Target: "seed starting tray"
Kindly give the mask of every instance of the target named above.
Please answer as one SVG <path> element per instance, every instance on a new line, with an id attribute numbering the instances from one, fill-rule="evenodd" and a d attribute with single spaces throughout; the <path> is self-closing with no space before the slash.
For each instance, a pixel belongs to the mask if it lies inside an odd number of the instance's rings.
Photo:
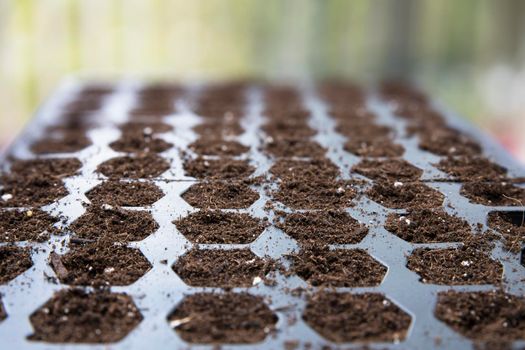
<path id="1" fill-rule="evenodd" d="M 2 159 L 0 245 L 0 274 L 0 339 L 2 347 L 17 349 L 53 349 L 74 346 L 79 349 L 209 349 L 219 345 L 224 349 L 355 349 L 467 349 L 500 345 L 518 349 L 525 346 L 524 268 L 521 253 L 525 193 L 524 170 L 502 148 L 467 123 L 409 87 L 387 84 L 364 91 L 344 82 L 307 84 L 296 87 L 275 84 L 243 83 L 181 85 L 127 81 L 112 85 L 77 81 L 67 81 L 47 103 Z M 446 173 L 435 165 L 443 160 L 483 164 Z M 438 218 L 434 234 L 417 227 L 416 212 L 430 220 Z M 501 212 L 507 219 L 505 228 L 488 224 L 488 218 Z M 99 186 L 118 183 L 123 189 L 105 195 Z M 380 165 L 393 160 L 409 162 L 393 170 Z M 48 159 L 54 166 L 20 162 L 37 158 Z M 353 171 L 365 159 L 372 161 L 365 171 Z M 232 225 L 228 214 L 248 214 Z M 319 213 L 318 221 L 299 217 Z M 456 219 L 455 232 L 446 223 Z"/>

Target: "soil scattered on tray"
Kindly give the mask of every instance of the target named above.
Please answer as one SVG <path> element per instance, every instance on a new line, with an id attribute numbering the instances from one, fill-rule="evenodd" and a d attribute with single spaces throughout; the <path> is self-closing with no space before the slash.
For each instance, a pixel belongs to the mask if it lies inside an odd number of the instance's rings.
<path id="1" fill-rule="evenodd" d="M 405 182 L 418 180 L 422 174 L 423 171 L 406 161 L 401 159 L 375 160 L 364 159 L 359 164 L 355 165 L 352 169 L 353 172 L 363 175 L 371 179 L 378 180 L 396 181 Z"/>
<path id="2" fill-rule="evenodd" d="M 438 163 L 433 165 L 440 170 L 448 174 L 456 181 L 466 182 L 479 181 L 501 181 L 505 180 L 507 169 L 499 165 L 494 163 L 486 158 L 477 156 L 475 157 L 465 157 L 448 157 L 443 159 Z"/>
<path id="3" fill-rule="evenodd" d="M 178 259 L 173 269 L 185 283 L 191 286 L 204 287 L 235 288 L 233 287 L 249 287 L 259 284 L 265 279 L 267 274 L 276 269 L 275 264 L 272 259 L 258 257 L 248 249 L 230 249 L 226 250 L 210 249 L 193 249 Z"/>
<path id="4" fill-rule="evenodd" d="M 200 179 L 238 179 L 248 177 L 255 171 L 254 167 L 250 165 L 248 161 L 244 160 L 237 160 L 229 158 L 222 158 L 214 160 L 200 157 L 194 159 L 189 159 L 184 162 L 184 168 L 186 172 L 186 175 Z"/>
<path id="5" fill-rule="evenodd" d="M 300 139 L 275 139 L 271 137 L 264 138 L 264 149 L 266 153 L 276 157 L 321 157 L 326 153 L 326 149 L 325 149 L 315 141 Z"/>
<path id="6" fill-rule="evenodd" d="M 360 294 L 342 293 L 320 292 L 310 298 L 302 318 L 317 332 L 327 339 L 337 343 L 358 342 L 399 342 L 405 338 L 411 322 L 411 317 L 383 295 L 376 293 L 366 293 Z"/>
<path id="7" fill-rule="evenodd" d="M 315 182 L 306 182 L 302 179 L 300 180 L 286 181 L 281 184 L 279 190 L 273 193 L 274 199 L 293 209 L 331 209 L 349 207 L 353 206 L 352 200 L 356 197 L 358 192 L 356 187 L 356 182 L 344 180 L 336 181 L 325 181 L 319 180 Z"/>
<path id="8" fill-rule="evenodd" d="M 462 187 L 460 193 L 474 203 L 490 206 L 524 206 L 525 200 L 525 189 L 518 187 L 506 182 L 471 182 L 469 183 L 465 183 Z"/>
<path id="9" fill-rule="evenodd" d="M 29 248 L 23 248 L 12 246 L 2 246 L 0 249 L 0 285 L 7 283 L 33 266 L 30 250 Z"/>
<path id="10" fill-rule="evenodd" d="M 201 137 L 196 141 L 190 144 L 189 148 L 197 154 L 199 155 L 222 156 L 238 156 L 249 151 L 250 148 L 236 141 L 226 140 L 214 137 Z"/>
<path id="11" fill-rule="evenodd" d="M 20 160 L 15 160 L 11 165 L 11 173 L 19 177 L 53 177 L 62 178 L 72 176 L 77 174 L 82 165 L 82 163 L 76 158 L 57 158 L 53 159 L 42 159 Z"/>
<path id="12" fill-rule="evenodd" d="M 302 244 L 355 244 L 361 241 L 365 237 L 368 232 L 368 228 L 364 225 L 353 218 L 347 213 L 343 211 L 329 210 L 310 212 L 298 213 L 291 213 L 277 212 L 280 221 L 275 225 L 290 236 L 298 241 Z"/>
<path id="13" fill-rule="evenodd" d="M 4 176 L 0 178 L 0 208 L 5 207 L 38 207 L 50 204 L 67 195 L 68 192 L 61 180 L 44 176 L 32 176 L 28 177 L 12 176 Z"/>
<path id="14" fill-rule="evenodd" d="M 30 340 L 57 343 L 110 343 L 119 341 L 134 329 L 142 320 L 142 316 L 130 297 L 123 293 L 112 293 L 105 291 L 86 292 L 79 289 L 65 289 L 58 292 L 49 300 L 30 316 L 30 320 L 35 332 L 27 338 Z"/>
<path id="15" fill-rule="evenodd" d="M 173 222 L 181 233 L 192 242 L 203 244 L 247 244 L 253 242 L 263 231 L 266 225 L 260 220 L 244 213 L 230 213 L 212 210 L 201 210 Z"/>
<path id="16" fill-rule="evenodd" d="M 291 271 L 299 276 L 313 286 L 334 287 L 366 287 L 379 285 L 386 273 L 387 268 L 374 259 L 365 250 L 359 249 L 336 249 L 332 250 L 327 247 L 312 245 L 302 249 L 299 253 L 290 254 L 289 256 L 292 262 Z"/>
<path id="17" fill-rule="evenodd" d="M 170 168 L 170 163 L 165 159 L 155 154 L 146 153 L 133 156 L 129 156 L 117 157 L 104 162 L 98 166 L 97 171 L 110 178 L 129 178 L 136 179 L 157 177 L 166 171 Z"/>
<path id="18" fill-rule="evenodd" d="M 408 257 L 407 267 L 418 274 L 421 282 L 425 283 L 443 285 L 466 285 L 489 284 L 500 284 L 503 272 L 503 266 L 498 262 L 491 259 L 489 255 L 470 247 L 464 246 L 459 248 L 441 249 L 434 249 L 422 248 L 414 250 L 412 254 Z"/>
<path id="19" fill-rule="evenodd" d="M 100 238 L 122 242 L 139 241 L 144 239 L 157 230 L 159 226 L 155 221 L 149 212 L 125 210 L 117 207 L 112 207 L 108 205 L 96 206 L 89 207 L 88 211 L 71 224 L 70 228 L 74 233 L 74 237 L 84 240 L 96 240 Z"/>
<path id="20" fill-rule="evenodd" d="M 85 135 L 84 131 L 70 131 L 65 133 L 59 138 L 48 137 L 35 142 L 31 147 L 31 150 L 36 154 L 45 154 L 68 153 L 77 152 L 82 150 L 86 148 L 92 144 L 91 140 Z"/>
<path id="21" fill-rule="evenodd" d="M 522 245 L 525 240 L 525 211 L 495 211 L 488 214 L 488 223 L 489 227 L 498 232 L 503 237 L 504 247 L 508 250 L 514 253 L 518 253 L 522 250 Z"/>
<path id="22" fill-rule="evenodd" d="M 361 139 L 355 138 L 356 139 L 351 139 L 344 144 L 344 149 L 349 152 L 358 156 L 365 157 L 398 157 L 402 156 L 405 151 L 404 147 L 401 145 L 395 144 L 392 140 L 388 139 L 382 139 L 376 138 L 364 139 L 366 138 Z"/>
<path id="23" fill-rule="evenodd" d="M 329 160 L 325 158 L 313 158 L 315 159 L 305 160 L 281 159 L 277 160 L 270 170 L 271 173 L 279 178 L 279 179 L 287 181 L 294 180 L 302 180 L 306 181 L 320 179 L 334 179 L 340 175 L 338 168 Z"/>
<path id="24" fill-rule="evenodd" d="M 246 184 L 242 182 L 206 182 L 193 185 L 186 191 L 182 194 L 182 198 L 191 205 L 196 208 L 209 209 L 238 209 L 247 208 L 253 204 L 260 196 Z"/>
<path id="25" fill-rule="evenodd" d="M 443 203 L 444 199 L 444 195 L 440 192 L 420 182 L 395 182 L 377 181 L 371 189 L 367 191 L 367 196 L 376 202 L 386 207 L 394 209 L 413 208 L 427 208 L 440 207 Z"/>
<path id="26" fill-rule="evenodd" d="M 165 151 L 174 146 L 170 143 L 160 138 L 154 136 L 148 135 L 143 135 L 138 133 L 136 134 L 123 134 L 120 139 L 111 143 L 110 146 L 112 149 L 118 152 L 133 153 L 140 153 L 147 152 L 160 153 Z"/>
<path id="27" fill-rule="evenodd" d="M 52 252 L 48 261 L 53 268 L 58 278 L 62 283 L 72 285 L 103 286 L 110 285 L 119 286 L 128 285 L 134 282 L 144 275 L 152 266 L 138 249 L 127 248 L 119 244 L 115 244 L 110 240 L 101 240 L 92 243 L 80 245 L 73 245 L 69 251 L 62 256 Z"/>
<path id="28" fill-rule="evenodd" d="M 505 293 L 499 290 L 484 292 L 464 292 L 448 291 L 439 293 L 435 314 L 437 318 L 459 333 L 473 340 L 492 343 L 499 342 L 507 342 L 525 338 L 525 298 Z"/>
<path id="29" fill-rule="evenodd" d="M 156 202 L 164 196 L 163 192 L 155 185 L 151 183 L 141 182 L 132 182 L 106 181 L 90 190 L 86 194 L 87 198 L 95 205 L 101 205 L 106 204 L 116 206 L 126 206 L 130 207 L 141 206 L 149 206 Z"/>
<path id="30" fill-rule="evenodd" d="M 385 225 L 385 229 L 399 237 L 411 243 L 432 243 L 461 242 L 466 240 L 472 236 L 472 232 L 471 228 L 467 222 L 459 217 L 453 216 L 445 212 L 441 209 L 434 209 L 425 208 L 421 209 L 413 209 L 404 214 L 399 214 L 391 213 L 387 218 Z"/>
<path id="31" fill-rule="evenodd" d="M 25 211 L 7 210 L 0 210 L 0 242 L 36 241 L 39 242 L 43 242 L 49 239 L 50 234 L 58 232 L 58 230 L 52 226 L 60 220 L 51 216 L 47 213 L 38 209 L 30 209 Z"/>
<path id="32" fill-rule="evenodd" d="M 263 341 L 269 333 L 273 332 L 278 319 L 265 304 L 262 297 L 255 296 L 245 293 L 226 293 L 222 294 L 204 293 L 198 293 L 186 297 L 168 317 L 169 324 L 179 335 L 184 340 L 191 343 L 213 344 L 230 343 L 234 344 L 247 343 L 251 344 Z"/>

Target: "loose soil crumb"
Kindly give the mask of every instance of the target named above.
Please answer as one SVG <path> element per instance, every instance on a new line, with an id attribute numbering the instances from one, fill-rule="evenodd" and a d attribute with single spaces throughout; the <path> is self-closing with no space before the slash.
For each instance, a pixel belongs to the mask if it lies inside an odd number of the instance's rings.
<path id="1" fill-rule="evenodd" d="M 91 145 L 92 141 L 85 135 L 84 131 L 71 131 L 59 138 L 53 138 L 51 137 L 45 138 L 36 142 L 31 146 L 31 150 L 36 154 L 57 153 L 69 153 L 81 151 Z"/>
<path id="2" fill-rule="evenodd" d="M 257 257 L 250 249 L 230 249 L 226 250 L 210 249 L 203 250 L 199 249 L 193 249 L 178 259 L 173 269 L 185 283 L 191 286 L 204 287 L 235 288 L 233 287 L 250 287 L 263 281 L 269 272 L 275 269 L 275 263 L 270 259 Z"/>
<path id="3" fill-rule="evenodd" d="M 368 228 L 353 218 L 347 213 L 343 211 L 327 210 L 326 211 L 295 213 L 288 214 L 283 212 L 277 213 L 281 221 L 275 224 L 280 229 L 293 238 L 304 244 L 355 244 L 361 241 L 365 237 L 368 232 Z"/>
<path id="4" fill-rule="evenodd" d="M 442 292 L 438 294 L 438 300 L 435 312 L 435 316 L 450 327 L 461 334 L 471 339 L 484 342 L 507 342 L 520 339 L 525 339 L 525 298 L 505 293 L 499 290 L 484 292 L 471 292 L 465 293 L 453 291 Z"/>
<path id="5" fill-rule="evenodd" d="M 58 255 L 54 252 L 50 254 L 49 263 L 53 268 L 58 278 L 62 283 L 72 285 L 80 285 L 101 286 L 110 285 L 119 286 L 128 285 L 134 282 L 144 275 L 151 267 L 151 265 L 141 252 L 137 249 L 128 248 L 121 245 L 112 243 L 112 240 L 99 240 L 94 243 L 73 246 L 71 250 L 64 255 Z"/>
<path id="6" fill-rule="evenodd" d="M 264 149 L 266 153 L 278 157 L 322 157 L 326 152 L 326 150 L 316 142 L 302 139 L 276 139 L 269 137 L 264 140 L 265 145 Z"/>
<path id="7" fill-rule="evenodd" d="M 58 292 L 40 308 L 29 317 L 35 332 L 27 338 L 30 340 L 57 343 L 110 343 L 119 341 L 134 329 L 142 320 L 142 316 L 130 297 L 123 293 L 112 293 L 105 291 L 86 292 L 79 289 L 66 289 Z"/>
<path id="8" fill-rule="evenodd" d="M 107 204 L 117 206 L 126 206 L 130 207 L 141 206 L 150 206 L 164 196 L 163 192 L 155 185 L 151 183 L 141 182 L 132 182 L 106 181 L 92 189 L 86 193 L 87 198 L 95 205 L 100 205 Z"/>
<path id="9" fill-rule="evenodd" d="M 312 328 L 328 340 L 338 343 L 355 342 L 399 342 L 405 338 L 411 322 L 411 317 L 383 295 L 376 293 L 367 293 L 359 294 L 321 292 L 310 298 L 306 307 L 303 318 Z"/>
<path id="10" fill-rule="evenodd" d="M 77 158 L 56 158 L 54 159 L 42 159 L 20 160 L 14 161 L 11 166 L 11 173 L 19 177 L 36 177 L 40 176 L 45 177 L 53 177 L 62 178 L 76 175 L 82 164 Z"/>
<path id="11" fill-rule="evenodd" d="M 269 333 L 273 331 L 278 319 L 265 304 L 262 298 L 245 293 L 227 293 L 223 294 L 203 293 L 198 293 L 186 297 L 168 317 L 169 322 L 183 340 L 192 343 L 213 344 L 230 343 L 234 344 L 245 343 L 255 343 L 263 341 Z"/>
<path id="12" fill-rule="evenodd" d="M 525 240 L 525 211 L 516 211 L 498 212 L 494 211 L 489 213 L 488 218 L 488 223 L 489 227 L 498 232 L 503 237 L 504 247 L 508 250 L 514 253 L 519 253 Z"/>
<path id="13" fill-rule="evenodd" d="M 441 156 L 454 155 L 462 155 L 471 156 L 480 154 L 482 150 L 480 145 L 469 137 L 456 130 L 446 127 L 441 128 L 433 128 L 421 134 L 419 146 L 422 149 Z"/>
<path id="14" fill-rule="evenodd" d="M 5 207 L 38 207 L 50 204 L 67 195 L 68 192 L 61 180 L 44 176 L 32 176 L 28 177 L 10 176 L 4 176 L 0 178 L 0 208 Z"/>
<path id="15" fill-rule="evenodd" d="M 464 220 L 458 217 L 448 214 L 441 209 L 413 209 L 402 215 L 393 213 L 388 215 L 385 225 L 385 229 L 399 237 L 411 243 L 434 243 L 457 242 L 463 242 L 472 236 L 472 231 L 470 225 Z"/>
<path id="16" fill-rule="evenodd" d="M 106 206 L 95 206 L 89 207 L 88 211 L 71 224 L 70 229 L 74 232 L 74 236 L 86 240 L 96 240 L 100 238 L 122 242 L 139 241 L 144 239 L 157 230 L 159 226 L 155 221 L 149 212 L 125 210 L 120 208 L 109 208 Z"/>
<path id="17" fill-rule="evenodd" d="M 432 164 L 440 170 L 448 174 L 456 181 L 466 182 L 479 181 L 501 181 L 505 180 L 507 169 L 499 165 L 492 162 L 486 158 L 477 156 L 473 157 L 448 157 L 443 159 L 437 164 Z"/>
<path id="18" fill-rule="evenodd" d="M 460 192 L 463 196 L 467 197 L 473 203 L 491 206 L 524 206 L 525 200 L 525 189 L 518 187 L 506 182 L 470 182 L 463 185 Z"/>
<path id="19" fill-rule="evenodd" d="M 130 178 L 134 179 L 145 178 L 151 178 L 159 176 L 170 168 L 169 162 L 165 159 L 154 154 L 147 153 L 134 156 L 117 157 L 104 162 L 98 166 L 97 171 L 108 177 L 119 178 Z"/>
<path id="20" fill-rule="evenodd" d="M 312 245 L 304 248 L 298 253 L 289 255 L 292 262 L 291 270 L 296 274 L 313 286 L 334 287 L 366 287 L 379 285 L 386 273 L 387 268 L 371 257 L 365 250 L 359 249 L 339 249 L 331 250 L 325 246 Z"/>
<path id="21" fill-rule="evenodd" d="M 5 210 L 0 210 L 0 242 L 36 241 L 41 242 L 46 241 L 51 234 L 58 231 L 52 226 L 60 220 L 39 209 L 30 209 L 25 211 Z"/>
<path id="22" fill-rule="evenodd" d="M 405 183 L 397 182 L 389 182 L 383 181 L 381 182 L 376 182 L 372 188 L 367 193 L 368 197 L 378 203 L 386 207 L 395 209 L 412 208 L 418 207 L 425 208 L 440 207 L 443 203 L 444 199 L 444 195 L 438 191 L 420 182 L 409 182 Z"/>
<path id="23" fill-rule="evenodd" d="M 383 139 L 377 138 L 366 139 L 364 138 L 360 139 L 356 137 L 355 139 L 351 139 L 344 144 L 344 149 L 349 152 L 358 156 L 365 157 L 398 157 L 402 156 L 405 151 L 404 146 L 396 144 L 391 140 L 387 138 Z"/>
<path id="24" fill-rule="evenodd" d="M 377 160 L 364 159 L 359 164 L 355 165 L 352 169 L 353 172 L 363 175 L 371 179 L 378 180 L 398 181 L 405 182 L 418 180 L 422 174 L 423 171 L 406 161 L 401 159 Z"/>
<path id="25" fill-rule="evenodd" d="M 356 182 L 350 181 L 325 181 L 319 180 L 315 182 L 307 182 L 303 180 L 297 181 L 286 181 L 280 184 L 280 190 L 273 193 L 273 197 L 278 201 L 293 209 L 331 209 L 349 207 L 353 206 L 352 200 L 357 196 Z"/>
<path id="26" fill-rule="evenodd" d="M 463 246 L 459 248 L 443 249 L 434 249 L 423 248 L 414 250 L 412 254 L 408 257 L 407 267 L 418 274 L 421 282 L 426 283 L 442 285 L 466 285 L 489 284 L 500 284 L 503 273 L 503 266 L 498 262 L 491 259 L 489 255 L 470 247 Z"/>
<path id="27" fill-rule="evenodd" d="M 205 210 L 201 210 L 173 222 L 177 228 L 186 238 L 195 243 L 206 244 L 247 244 L 252 242 L 265 230 L 265 225 L 258 219 L 243 213 L 228 213 L 220 211 Z"/>
<path id="28" fill-rule="evenodd" d="M 254 167 L 250 165 L 248 161 L 244 160 L 237 160 L 229 158 L 222 158 L 214 160 L 210 160 L 199 157 L 198 158 L 186 160 L 184 163 L 184 168 L 186 172 L 186 175 L 200 179 L 238 179 L 250 176 L 255 171 Z"/>
<path id="29" fill-rule="evenodd" d="M 270 170 L 271 173 L 282 180 L 301 180 L 308 181 L 311 179 L 334 179 L 340 175 L 338 168 L 329 160 L 325 158 L 315 158 L 308 160 L 303 160 L 281 159 L 277 160 Z"/>
<path id="30" fill-rule="evenodd" d="M 189 145 L 189 148 L 197 154 L 200 155 L 225 156 L 238 156 L 249 151 L 250 148 L 236 141 L 232 141 L 224 140 L 219 138 L 211 137 L 201 137 L 196 141 Z"/>
<path id="31" fill-rule="evenodd" d="M 165 151 L 173 147 L 173 144 L 155 136 L 138 134 L 123 134 L 120 139 L 111 143 L 110 146 L 112 149 L 118 152 L 133 153 L 140 153 L 147 152 L 160 153 Z"/>
<path id="32" fill-rule="evenodd" d="M 13 246 L 2 246 L 0 249 L 0 285 L 7 284 L 7 283 L 33 266 L 33 264 L 29 248 L 21 248 Z"/>
<path id="33" fill-rule="evenodd" d="M 230 182 L 226 183 L 212 182 L 207 182 L 205 183 L 199 183 L 191 186 L 187 191 L 183 193 L 182 198 L 191 205 L 196 208 L 211 209 L 238 209 L 247 208 L 253 204 L 260 196 L 247 185 L 241 182 Z"/>
<path id="34" fill-rule="evenodd" d="M 7 318 L 7 314 L 4 307 L 1 298 L 0 300 L 0 321 L 2 321 L 6 319 Z"/>

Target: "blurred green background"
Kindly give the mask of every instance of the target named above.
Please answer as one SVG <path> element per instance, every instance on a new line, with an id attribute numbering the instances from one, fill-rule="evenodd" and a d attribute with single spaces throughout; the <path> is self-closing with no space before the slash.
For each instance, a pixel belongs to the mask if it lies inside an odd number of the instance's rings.
<path id="1" fill-rule="evenodd" d="M 95 77 L 165 77 L 181 79 L 219 79 L 240 77 L 289 78 L 344 76 L 366 82 L 386 76 L 410 78 L 419 82 L 433 95 L 498 137 L 513 152 L 525 160 L 525 1 L 517 0 L 211 0 L 0 0 L 0 147 L 5 147 L 28 121 L 38 104 L 46 98 L 66 75 L 79 73 Z"/>

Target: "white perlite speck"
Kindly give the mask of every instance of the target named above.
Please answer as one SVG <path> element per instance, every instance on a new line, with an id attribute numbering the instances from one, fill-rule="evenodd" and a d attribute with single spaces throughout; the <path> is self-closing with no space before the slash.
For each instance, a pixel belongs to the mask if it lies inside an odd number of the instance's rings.
<path id="1" fill-rule="evenodd" d="M 399 187 L 403 186 L 403 183 L 398 181 L 397 181 L 395 182 L 394 183 L 394 187 Z"/>
<path id="2" fill-rule="evenodd" d="M 5 195 L 1 195 L 3 196 L 1 197 L 3 201 L 7 201 L 12 199 L 13 197 L 13 195 L 9 194 L 3 194 Z"/>

